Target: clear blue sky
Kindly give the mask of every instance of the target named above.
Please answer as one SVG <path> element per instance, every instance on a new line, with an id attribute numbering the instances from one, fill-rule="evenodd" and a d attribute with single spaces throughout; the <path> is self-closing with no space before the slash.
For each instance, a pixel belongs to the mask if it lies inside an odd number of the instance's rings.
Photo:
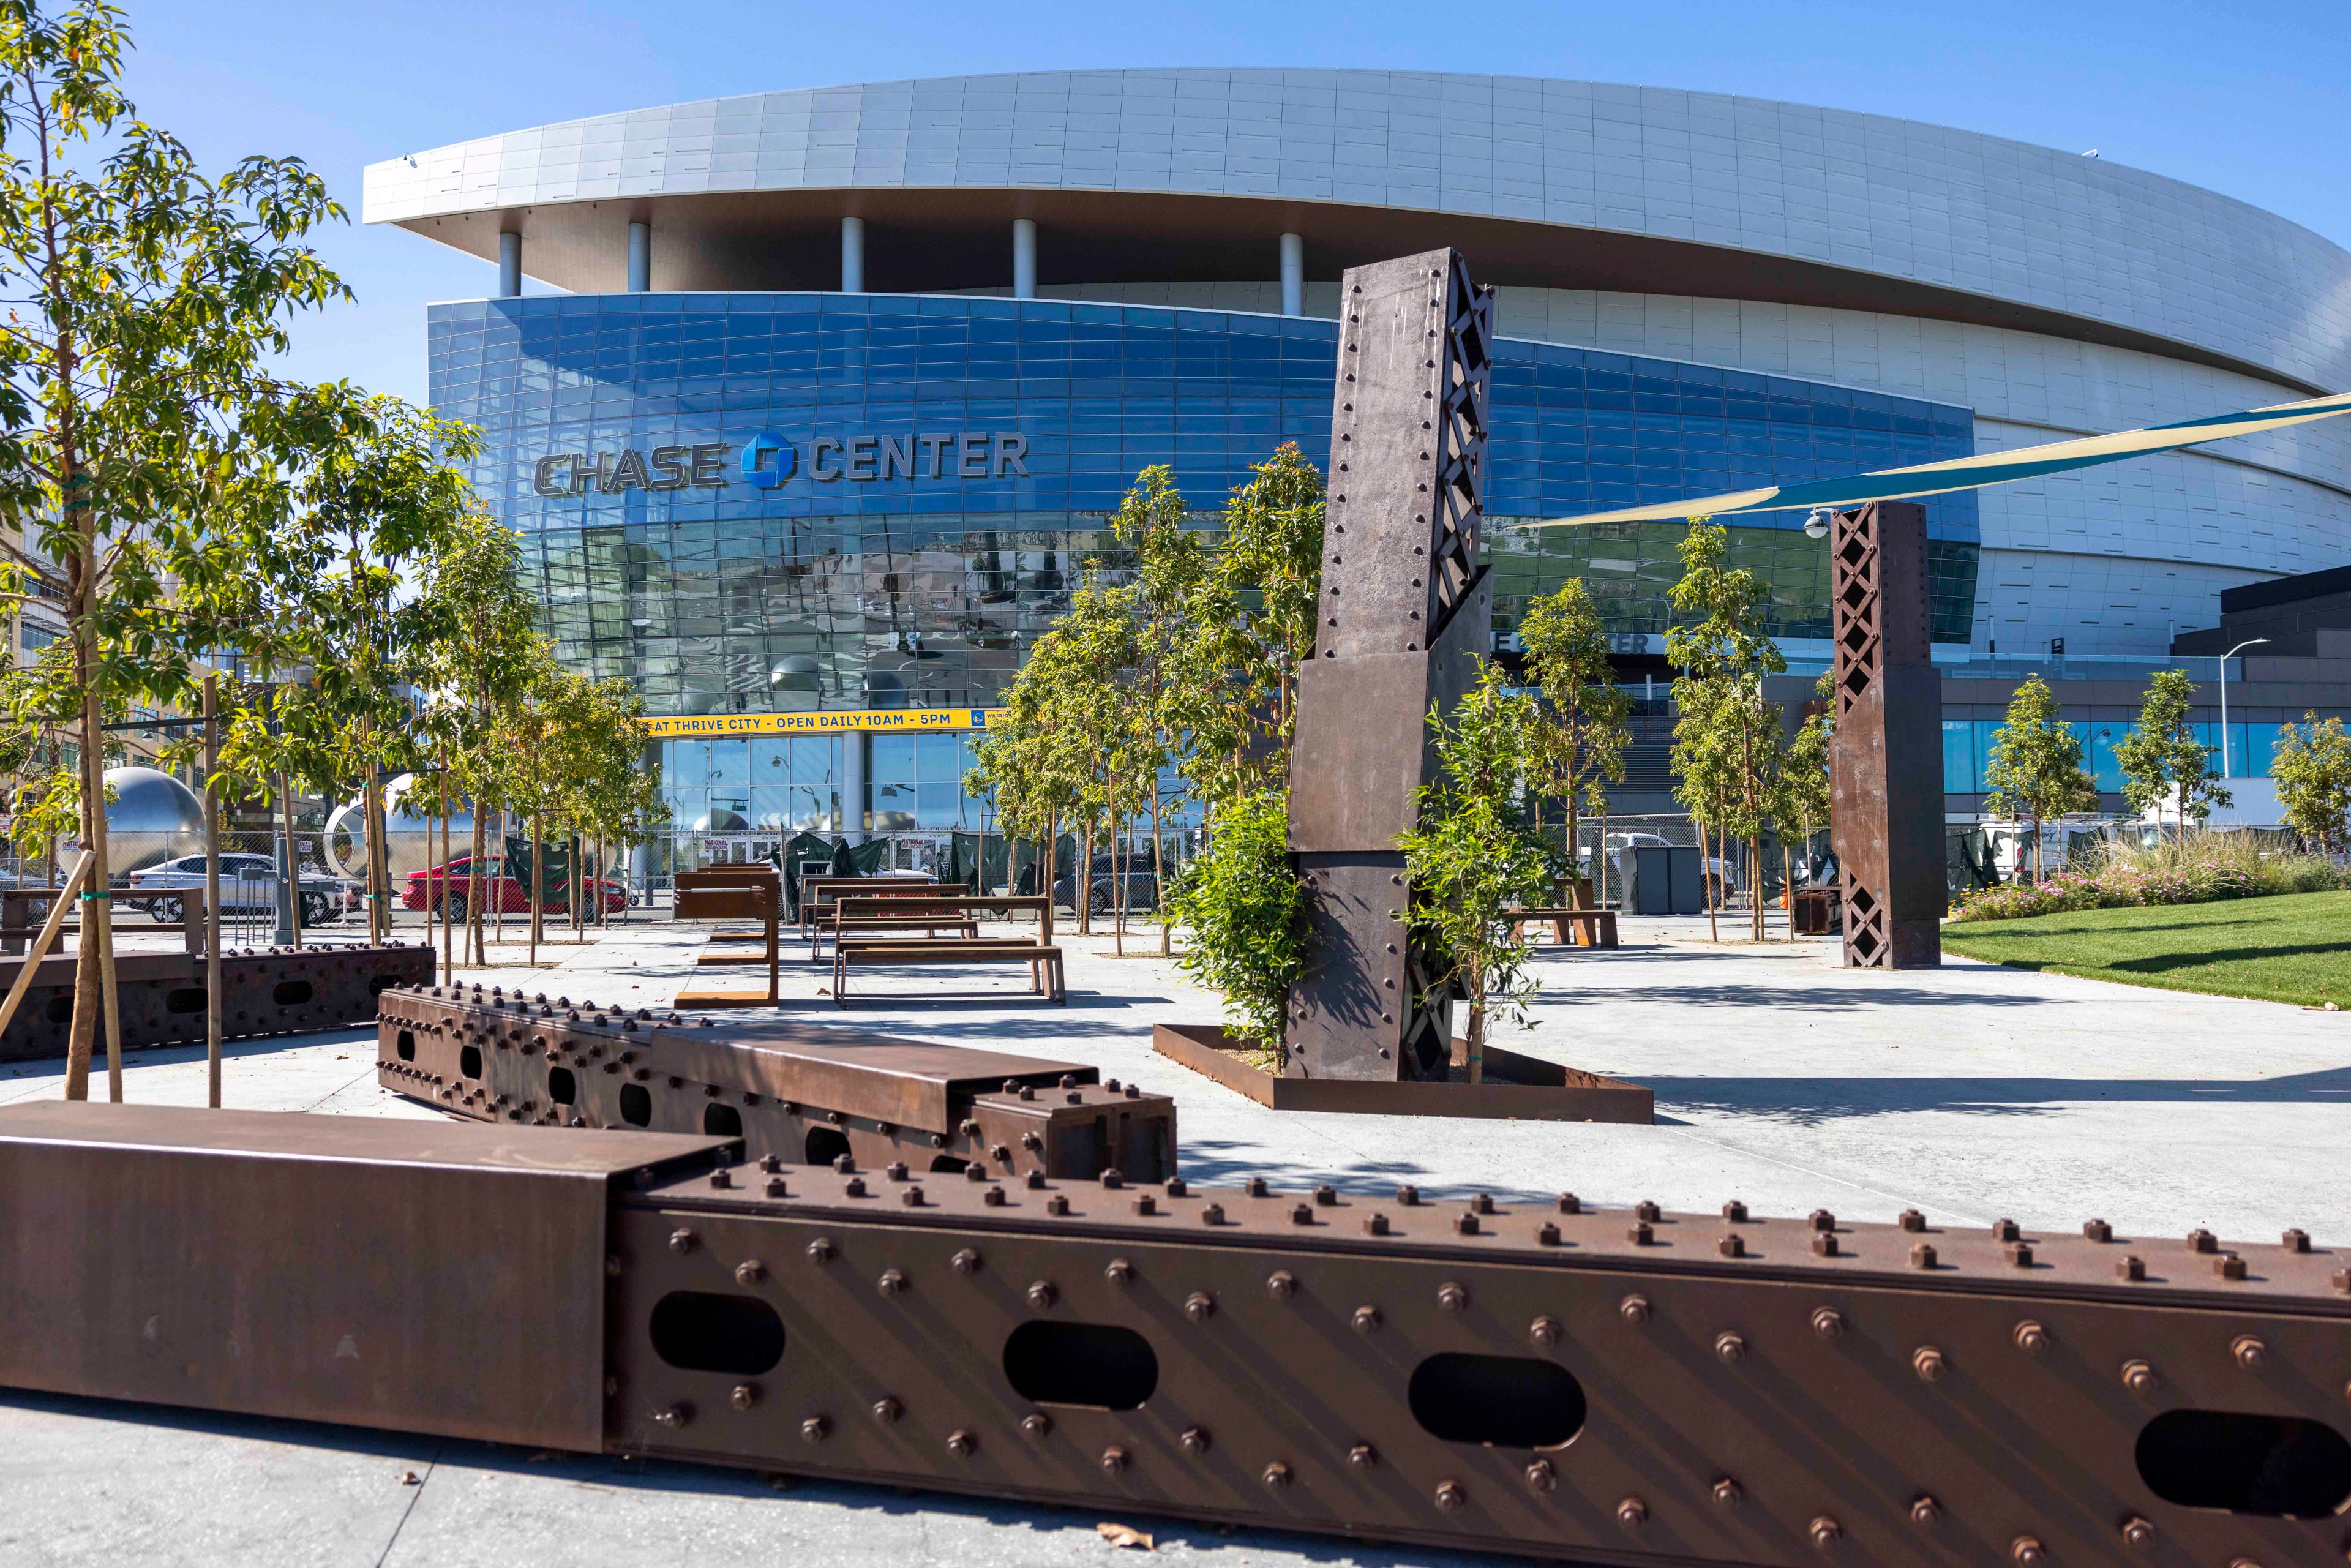
<path id="1" fill-rule="evenodd" d="M 304 322 L 291 371 L 423 400 L 424 303 L 488 293 L 491 269 L 401 230 L 358 226 L 361 167 L 370 162 L 475 136 L 603 112 L 718 95 L 913 77 L 1023 69 L 1194 65 L 1357 67 L 1528 74 L 1749 94 L 1911 118 L 2102 156 L 2252 201 L 2351 246 L 2351 0 L 2137 0 L 2130 4 L 1999 0 L 1739 0 L 1735 3 L 1275 3 L 1166 4 L 1050 0 L 798 4 L 560 4 L 554 0 L 126 0 L 140 43 L 129 82 L 145 117 L 180 134 L 214 168 L 245 152 L 296 153 L 325 173 L 355 220 L 320 244 L 360 301 Z"/>

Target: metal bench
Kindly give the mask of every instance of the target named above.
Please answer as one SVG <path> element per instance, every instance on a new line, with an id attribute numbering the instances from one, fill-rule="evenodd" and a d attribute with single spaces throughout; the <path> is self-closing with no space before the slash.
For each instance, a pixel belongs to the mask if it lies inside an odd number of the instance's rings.
<path id="1" fill-rule="evenodd" d="M 887 938 L 853 936 L 836 941 L 833 962 L 832 993 L 837 1005 L 848 1006 L 848 975 L 852 967 L 872 965 L 907 966 L 1025 963 L 1031 967 L 1031 989 L 1053 1003 L 1066 1005 L 1067 997 L 1061 949 L 1032 941 L 959 937 L 906 941 Z"/>
<path id="2" fill-rule="evenodd" d="M 751 962 L 766 961 L 769 980 L 765 997 L 754 992 L 686 992 L 680 995 L 675 1005 L 684 1008 L 775 1005 L 779 1001 L 780 945 L 780 883 L 773 881 L 712 886 L 680 885 L 676 892 L 675 917 L 682 920 L 731 920 L 749 918 L 759 920 L 766 942 L 763 954 L 742 956 Z"/>

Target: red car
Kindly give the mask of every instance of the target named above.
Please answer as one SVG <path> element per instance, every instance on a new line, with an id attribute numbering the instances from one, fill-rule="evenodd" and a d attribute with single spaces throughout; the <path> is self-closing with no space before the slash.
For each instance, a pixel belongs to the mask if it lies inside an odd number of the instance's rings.
<path id="1" fill-rule="evenodd" d="M 419 911 L 438 907 L 442 898 L 442 886 L 445 873 L 450 916 L 463 920 L 466 911 L 471 861 L 468 857 L 449 862 L 446 865 L 409 874 L 402 896 L 403 908 Z M 519 879 L 504 874 L 502 857 L 489 857 L 485 862 L 482 883 L 486 909 L 496 910 L 502 903 L 504 914 L 528 915 L 529 909 L 528 892 Z M 627 889 L 622 883 L 600 878 L 605 913 L 622 913 L 628 905 Z M 560 888 L 551 891 L 542 909 L 549 914 L 568 911 Z"/>

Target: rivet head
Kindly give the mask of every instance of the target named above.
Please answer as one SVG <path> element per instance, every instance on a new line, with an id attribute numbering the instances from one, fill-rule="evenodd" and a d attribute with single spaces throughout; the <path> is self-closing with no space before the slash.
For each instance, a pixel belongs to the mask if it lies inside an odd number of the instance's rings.
<path id="1" fill-rule="evenodd" d="M 1823 1550 L 1832 1549 L 1841 1541 L 1843 1533 L 1842 1527 L 1834 1517 L 1824 1514 L 1813 1519 L 1808 1532 L 1815 1546 Z"/>
<path id="2" fill-rule="evenodd" d="M 2045 1354 L 2052 1344 L 2051 1334 L 2043 1325 L 2035 1320 L 2027 1319 L 2018 1322 L 2012 1334 L 2014 1343 L 2025 1354 L 2038 1357 Z"/>
<path id="3" fill-rule="evenodd" d="M 1626 1237 L 1629 1243 L 1637 1246 L 1650 1246 L 1654 1240 L 1654 1229 L 1648 1221 L 1637 1221 L 1627 1228 Z"/>
<path id="4" fill-rule="evenodd" d="M 2186 1244 L 2189 1250 L 2200 1253 L 2210 1253 L 2217 1250 L 2217 1239 L 2212 1232 L 2206 1228 L 2199 1227 L 2191 1230 L 2188 1235 Z"/>
<path id="5" fill-rule="evenodd" d="M 1625 1295 L 1619 1303 L 1619 1316 L 1629 1324 L 1637 1325 L 1645 1323 L 1651 1314 L 1651 1304 L 1646 1297 L 1636 1293 Z"/>
<path id="6" fill-rule="evenodd" d="M 1290 1484 L 1291 1477 L 1290 1468 L 1284 1463 L 1277 1461 L 1266 1465 L 1261 1474 L 1261 1481 L 1268 1489 L 1278 1490 L 1284 1489 Z"/>
<path id="7" fill-rule="evenodd" d="M 1744 1238 L 1736 1232 L 1724 1234 L 1718 1241 L 1718 1249 L 1720 1256 L 1732 1259 L 1742 1258 L 1745 1254 Z"/>
<path id="8" fill-rule="evenodd" d="M 820 1415 L 808 1417 L 800 1423 L 800 1434 L 805 1441 L 813 1444 L 824 1442 L 831 1433 L 831 1424 L 829 1418 Z"/>
<path id="9" fill-rule="evenodd" d="M 1135 1270 L 1133 1264 L 1124 1258 L 1114 1258 L 1104 1267 L 1104 1279 L 1113 1286 L 1123 1289 L 1132 1285 L 1135 1277 Z"/>
<path id="10" fill-rule="evenodd" d="M 1547 1459 L 1539 1458 L 1528 1464 L 1522 1473 L 1524 1482 L 1531 1490 L 1539 1493 L 1547 1493 L 1554 1490 L 1557 1484 L 1557 1475 L 1554 1466 Z"/>
<path id="11" fill-rule="evenodd" d="M 730 1394 L 730 1403 L 737 1411 L 748 1411 L 758 1402 L 759 1389 L 756 1384 L 746 1383 L 735 1385 Z"/>
<path id="12" fill-rule="evenodd" d="M 2022 1568 L 2042 1568 L 2049 1560 L 2049 1553 L 2037 1539 L 2029 1535 L 2020 1535 L 2011 1542 L 2010 1553 L 2012 1561 Z"/>
<path id="13" fill-rule="evenodd" d="M 1213 1297 L 1206 1291 L 1194 1291 L 1186 1296 L 1182 1309 L 1186 1319 L 1194 1324 L 1203 1323 L 1214 1314 L 1216 1304 Z"/>
<path id="14" fill-rule="evenodd" d="M 1377 1237 L 1388 1236 L 1390 1229 L 1390 1222 L 1384 1213 L 1374 1212 L 1364 1219 L 1364 1228 L 1366 1234 Z"/>
<path id="15" fill-rule="evenodd" d="M 1733 1199 L 1723 1205 L 1722 1216 L 1725 1220 L 1733 1223 L 1744 1223 L 1748 1221 L 1749 1212 L 1746 1205 L 1740 1200 Z"/>
<path id="16" fill-rule="evenodd" d="M 1031 1308 L 1038 1311 L 1049 1310 L 1054 1305 L 1058 1295 L 1057 1289 L 1050 1281 L 1040 1280 L 1031 1283 L 1025 1291 L 1026 1300 Z"/>
<path id="17" fill-rule="evenodd" d="M 904 1412 L 900 1402 L 893 1397 L 885 1396 L 874 1401 L 870 1407 L 872 1415 L 876 1421 L 885 1425 L 894 1423 Z"/>
<path id="18" fill-rule="evenodd" d="M 1379 1330 L 1383 1322 L 1382 1314 L 1375 1306 L 1363 1305 L 1354 1310 L 1351 1319 L 1353 1328 L 1360 1334 L 1369 1334 Z"/>
<path id="19" fill-rule="evenodd" d="M 1811 1324 L 1817 1336 L 1826 1340 L 1834 1340 L 1841 1336 L 1845 1327 L 1845 1319 L 1838 1310 L 1830 1306 L 1822 1306 L 1814 1310 L 1811 1316 Z"/>
<path id="20" fill-rule="evenodd" d="M 1914 1525 L 1923 1528 L 1930 1528 L 1939 1521 L 1943 1511 L 1937 1500 L 1930 1495 L 1921 1494 L 1914 1500 L 1909 1508 L 1909 1517 Z"/>
<path id="21" fill-rule="evenodd" d="M 2247 1267 L 2243 1260 L 2234 1251 L 2221 1253 L 2214 1260 L 2213 1271 L 2217 1277 L 2232 1281 L 2241 1281 L 2247 1278 Z"/>
<path id="22" fill-rule="evenodd" d="M 1562 1214 L 1573 1216 L 1582 1213 L 1580 1200 L 1576 1194 L 1570 1192 L 1558 1194 L 1555 1201 L 1557 1211 Z"/>
<path id="23" fill-rule="evenodd" d="M 1116 1446 L 1105 1448 L 1099 1460 L 1100 1467 L 1106 1475 L 1116 1475 L 1122 1473 L 1128 1465 L 1128 1455 L 1124 1449 Z"/>
<path id="24" fill-rule="evenodd" d="M 1914 1245 L 1910 1249 L 1909 1260 L 1912 1268 L 1931 1271 L 1938 1267 L 1938 1251 L 1932 1244 L 1921 1242 Z"/>
<path id="25" fill-rule="evenodd" d="M 747 1288 L 758 1285 L 767 1276 L 767 1270 L 763 1262 L 756 1258 L 740 1262 L 734 1270 L 734 1277 L 738 1284 Z"/>
<path id="26" fill-rule="evenodd" d="M 1616 1507 L 1615 1517 L 1620 1525 L 1628 1531 L 1636 1530 L 1646 1523 L 1648 1518 L 1648 1508 L 1639 1497 L 1626 1497 Z"/>
<path id="27" fill-rule="evenodd" d="M 1634 1213 L 1636 1219 L 1648 1222 L 1657 1222 L 1662 1217 L 1660 1206 L 1651 1200 L 1642 1200 L 1635 1205 Z"/>
<path id="28" fill-rule="evenodd" d="M 2133 1358 L 2125 1362 L 2121 1369 L 2120 1376 L 2125 1387 L 2135 1393 L 2144 1395 L 2151 1393 L 2159 1386 L 2159 1377 L 2148 1361 L 2139 1358 Z"/>
<path id="29" fill-rule="evenodd" d="M 694 1409 L 690 1404 L 681 1402 L 654 1411 L 650 1417 L 653 1423 L 666 1428 L 675 1429 L 691 1423 Z"/>
<path id="30" fill-rule="evenodd" d="M 885 1270 L 876 1280 L 876 1287 L 879 1293 L 885 1297 L 892 1297 L 902 1293 L 906 1288 L 906 1278 L 901 1270 L 894 1269 Z"/>
<path id="31" fill-rule="evenodd" d="M 1180 1435 L 1178 1441 L 1180 1446 L 1187 1455 L 1196 1458 L 1206 1454 L 1211 1446 L 1211 1436 L 1207 1429 L 1196 1427 L 1188 1428 Z"/>
<path id="32" fill-rule="evenodd" d="M 1808 1218 L 1808 1223 L 1811 1228 L 1817 1231 L 1834 1231 L 1836 1228 L 1835 1217 L 1833 1212 L 1823 1208 L 1813 1210 Z"/>
<path id="33" fill-rule="evenodd" d="M 982 1266 L 981 1255 L 975 1249 L 967 1248 L 956 1251 L 950 1260 L 951 1266 L 957 1274 L 967 1276 L 977 1273 Z"/>
<path id="34" fill-rule="evenodd" d="M 1718 1360 L 1728 1366 L 1741 1362 L 1747 1353 L 1747 1343 L 1741 1334 L 1727 1331 L 1717 1336 L 1714 1348 Z"/>
<path id="35" fill-rule="evenodd" d="M 957 1458 L 967 1458 L 975 1452 L 978 1445 L 976 1435 L 965 1430 L 958 1430 L 949 1434 L 945 1445 L 950 1454 Z"/>
<path id="36" fill-rule="evenodd" d="M 2261 1369 L 2266 1360 L 2266 1348 L 2262 1341 L 2254 1335 L 2247 1334 L 2239 1336 L 2231 1342 L 2231 1351 L 2232 1357 L 2240 1366 L 2249 1371 Z"/>
<path id="37" fill-rule="evenodd" d="M 1547 1348 L 1556 1345 L 1563 1338 L 1563 1327 L 1559 1320 L 1548 1315 L 1541 1315 L 1533 1319 L 1529 1329 L 1529 1340 L 1536 1346 Z"/>
<path id="38" fill-rule="evenodd" d="M 2084 1224 L 2083 1233 L 2086 1239 L 2103 1243 L 2112 1241 L 2112 1228 L 2105 1219 L 2094 1218 Z"/>
<path id="39" fill-rule="evenodd" d="M 1946 1355 L 1937 1346 L 1921 1346 L 1913 1354 L 1912 1364 L 1917 1375 L 1923 1381 L 1930 1383 L 1939 1382 L 1949 1369 Z"/>
<path id="40" fill-rule="evenodd" d="M 1831 1231 L 1821 1231 L 1813 1234 L 1810 1249 L 1814 1255 L 1823 1257 L 1840 1256 L 1840 1249 L 1836 1235 Z"/>
<path id="41" fill-rule="evenodd" d="M 1286 1270 L 1276 1270 L 1267 1278 L 1265 1288 L 1270 1298 L 1277 1301 L 1287 1301 L 1294 1296 L 1297 1289 L 1297 1282 L 1293 1275 Z"/>
<path id="42" fill-rule="evenodd" d="M 669 1247 L 674 1253 L 684 1255 L 693 1251 L 697 1242 L 696 1234 L 690 1228 L 681 1228 L 672 1232 L 669 1240 Z"/>
<path id="43" fill-rule="evenodd" d="M 2153 1545 L 2157 1537 L 2156 1528 L 2151 1521 L 2140 1516 L 2134 1515 L 2125 1520 L 2120 1528 L 2121 1536 L 2126 1545 L 2137 1550 L 2146 1550 Z"/>
<path id="44" fill-rule="evenodd" d="M 1926 1218 L 1921 1211 L 1911 1208 L 1902 1211 L 1898 1218 L 1898 1223 L 1901 1229 L 1907 1232 L 1923 1232 L 1927 1227 Z"/>
<path id="45" fill-rule="evenodd" d="M 2114 1266 L 2117 1279 L 2128 1281 L 2144 1281 L 2147 1276 L 2144 1260 L 2136 1255 L 2126 1255 Z"/>
<path id="46" fill-rule="evenodd" d="M 1034 1439 L 1041 1439 L 1050 1434 L 1053 1427 L 1052 1419 L 1044 1413 L 1032 1411 L 1022 1417 L 1019 1425 L 1023 1434 Z"/>
<path id="47" fill-rule="evenodd" d="M 2011 1242 L 2020 1239 L 2020 1228 L 2015 1219 L 2002 1218 L 1992 1222 L 1991 1232 L 1994 1240 Z"/>
<path id="48" fill-rule="evenodd" d="M 1465 1310 L 1468 1301 L 1468 1295 L 1466 1288 L 1456 1282 L 1447 1281 L 1440 1285 L 1437 1292 L 1437 1303 L 1441 1310 L 1448 1312 L 1457 1313 Z"/>
<path id="49" fill-rule="evenodd" d="M 2283 1231 L 2282 1241 L 2283 1248 L 2289 1253 L 2306 1254 L 2311 1250 L 2310 1238 L 2306 1232 L 2297 1227 Z"/>

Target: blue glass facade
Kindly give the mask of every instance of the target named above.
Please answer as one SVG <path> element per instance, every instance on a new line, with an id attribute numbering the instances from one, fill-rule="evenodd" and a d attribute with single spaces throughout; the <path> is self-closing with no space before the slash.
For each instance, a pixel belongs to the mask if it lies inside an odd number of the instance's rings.
<path id="1" fill-rule="evenodd" d="M 1319 460 L 1326 453 L 1337 327 L 1330 321 L 1207 311 L 947 296 L 652 293 L 503 299 L 433 308 L 430 387 L 440 412 L 480 425 L 487 444 L 471 476 L 497 515 L 523 530 L 562 656 L 572 666 L 638 681 L 653 711 L 674 713 L 985 704 L 1002 687 L 1029 640 L 1052 622 L 1099 524 L 1145 465 L 1168 462 L 1204 513 L 1285 440 Z M 1972 449 L 1972 420 L 1959 408 L 1740 371 L 1508 340 L 1497 349 L 1487 505 L 1493 518 L 1534 517 L 1961 455 Z M 1662 632 L 1677 528 L 1494 534 L 1499 625 L 1508 628 L 1520 598 L 1580 573 L 1601 593 L 1615 631 Z M 1733 530 L 1739 555 L 1772 582 L 1774 626 L 1787 637 L 1826 635 L 1826 562 L 1793 517 L 1750 520 Z M 1929 502 L 1938 635 L 1963 642 L 1973 593 L 1977 503 L 1966 493 Z"/>

